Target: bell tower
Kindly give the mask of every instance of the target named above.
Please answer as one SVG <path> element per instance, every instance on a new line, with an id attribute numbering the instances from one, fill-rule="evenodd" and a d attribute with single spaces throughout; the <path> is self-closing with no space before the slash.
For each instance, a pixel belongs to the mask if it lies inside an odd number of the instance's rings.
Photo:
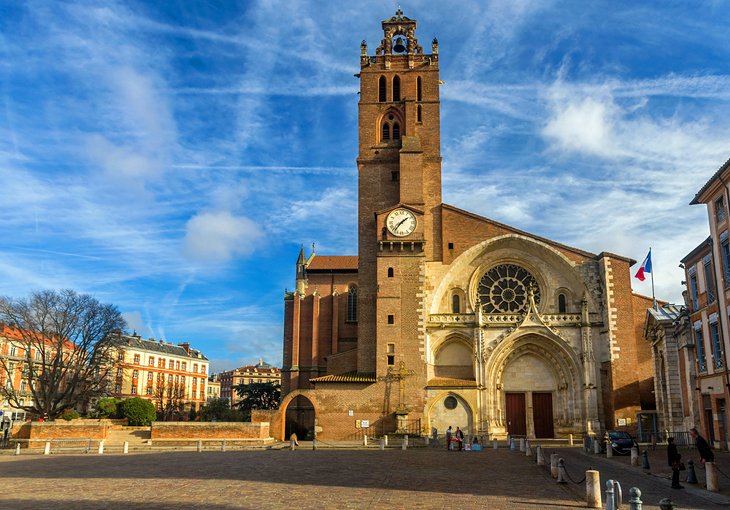
<path id="1" fill-rule="evenodd" d="M 358 194 L 359 305 L 358 310 L 358 372 L 381 375 L 404 358 L 409 368 L 413 368 L 407 359 L 410 344 L 416 342 L 419 319 L 417 298 L 424 262 L 442 260 L 441 225 L 441 176 L 438 41 L 433 39 L 430 54 L 425 54 L 416 37 L 416 21 L 405 16 L 399 8 L 394 16 L 382 22 L 383 37 L 373 56 L 368 54 L 367 42 L 361 43 L 359 114 Z M 411 229 L 393 230 L 395 223 Z M 389 349 L 396 351 L 390 355 L 386 354 Z"/>

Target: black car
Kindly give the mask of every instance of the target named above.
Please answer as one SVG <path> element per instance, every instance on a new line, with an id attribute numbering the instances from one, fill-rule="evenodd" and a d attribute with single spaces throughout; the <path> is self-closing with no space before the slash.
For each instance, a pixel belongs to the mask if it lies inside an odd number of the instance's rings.
<path id="1" fill-rule="evenodd" d="M 608 431 L 608 442 L 611 446 L 615 454 L 622 455 L 629 455 L 632 447 L 638 446 L 638 445 L 632 436 L 628 432 L 620 431 Z M 606 444 L 604 443 L 601 451 L 606 452 Z"/>

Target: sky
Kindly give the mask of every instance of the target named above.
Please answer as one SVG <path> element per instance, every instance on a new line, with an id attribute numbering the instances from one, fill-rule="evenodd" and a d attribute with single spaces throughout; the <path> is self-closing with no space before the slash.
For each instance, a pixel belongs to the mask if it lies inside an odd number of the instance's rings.
<path id="1" fill-rule="evenodd" d="M 357 148 L 357 101 L 360 41 L 365 38 L 372 54 L 382 37 L 380 21 L 393 15 L 399 4 L 385 1 L 74 1 L 0 0 L 0 295 L 22 297 L 34 290 L 72 288 L 118 306 L 132 329 L 144 336 L 189 343 L 206 353 L 214 372 L 263 359 L 281 364 L 284 290 L 294 287 L 295 262 L 301 245 L 320 254 L 356 254 Z M 725 28 L 730 25 L 730 1 L 593 2 L 426 0 L 400 4 L 405 15 L 418 21 L 417 37 L 425 50 L 434 36 L 439 38 L 442 119 L 443 201 L 548 238 L 594 252 L 609 251 L 641 261 L 652 246 L 657 297 L 680 303 L 683 277 L 678 261 L 708 235 L 706 209 L 688 204 L 707 179 L 730 157 L 730 49 Z M 650 282 L 633 281 L 635 291 L 651 295 Z"/>

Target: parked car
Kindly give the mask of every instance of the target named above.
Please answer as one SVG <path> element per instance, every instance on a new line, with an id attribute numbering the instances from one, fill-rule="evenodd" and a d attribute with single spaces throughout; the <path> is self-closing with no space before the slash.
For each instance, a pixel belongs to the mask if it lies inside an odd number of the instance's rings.
<path id="1" fill-rule="evenodd" d="M 611 446 L 615 454 L 620 455 L 629 455 L 632 447 L 639 445 L 628 432 L 620 431 L 608 431 L 608 442 Z M 602 451 L 606 452 L 606 445 L 605 442 L 602 446 Z"/>

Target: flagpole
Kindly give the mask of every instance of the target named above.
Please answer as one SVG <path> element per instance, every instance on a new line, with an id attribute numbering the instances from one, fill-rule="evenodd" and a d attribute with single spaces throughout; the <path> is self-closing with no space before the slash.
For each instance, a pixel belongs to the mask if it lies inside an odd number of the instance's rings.
<path id="1" fill-rule="evenodd" d="M 651 273 L 652 294 L 652 301 L 654 310 L 658 309 L 655 295 L 654 280 L 653 273 L 654 275 L 653 267 L 654 263 L 652 259 L 651 262 L 651 270 L 650 275 Z M 651 257 L 651 246 L 649 252 Z"/>

